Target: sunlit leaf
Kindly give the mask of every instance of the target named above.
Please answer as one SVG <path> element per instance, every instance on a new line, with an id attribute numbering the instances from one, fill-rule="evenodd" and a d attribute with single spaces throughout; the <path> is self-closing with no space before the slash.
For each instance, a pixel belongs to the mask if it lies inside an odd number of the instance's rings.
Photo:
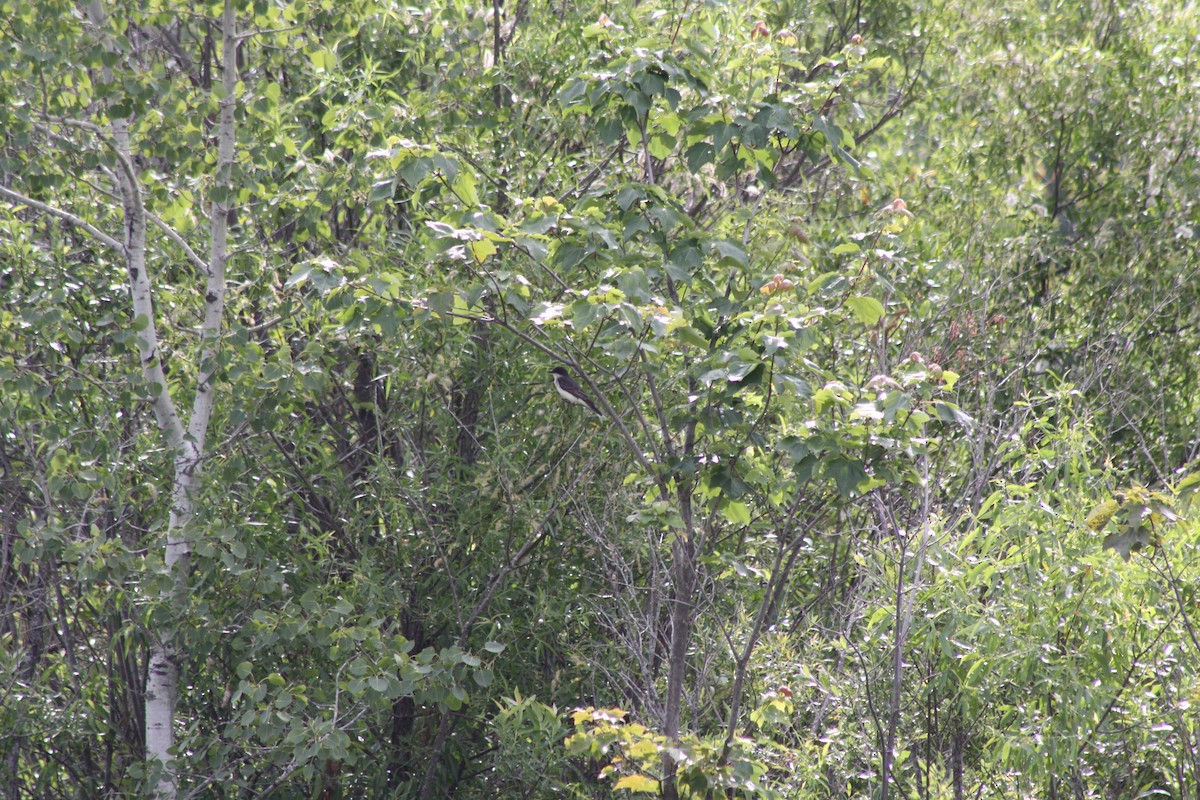
<path id="1" fill-rule="evenodd" d="M 625 789 L 632 792 L 645 793 L 657 793 L 659 789 L 659 782 L 640 774 L 623 776 L 614 785 L 614 789 Z"/>
<path id="2" fill-rule="evenodd" d="M 846 300 L 846 304 L 861 323 L 867 326 L 873 326 L 878 323 L 885 313 L 882 303 L 872 297 L 851 297 Z"/>

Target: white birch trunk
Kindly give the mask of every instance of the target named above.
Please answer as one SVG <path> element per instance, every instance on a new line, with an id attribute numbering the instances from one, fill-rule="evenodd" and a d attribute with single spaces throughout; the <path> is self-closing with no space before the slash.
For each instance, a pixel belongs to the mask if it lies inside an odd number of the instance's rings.
<path id="1" fill-rule="evenodd" d="M 146 261 L 147 214 L 133 160 L 128 119 L 115 119 L 110 123 L 111 141 L 118 159 L 117 181 L 124 211 L 125 233 L 122 245 L 129 280 L 139 356 L 156 421 L 174 457 L 173 493 L 163 560 L 173 581 L 168 602 L 178 610 L 186 599 L 192 544 L 189 524 L 195 516 L 196 493 L 202 467 L 205 442 L 214 402 L 213 382 L 223 323 L 228 223 L 232 193 L 232 171 L 235 147 L 236 62 L 236 16 L 232 0 L 226 0 L 222 21 L 223 96 L 219 99 L 218 154 L 210 214 L 210 258 L 202 266 L 206 281 L 198 379 L 193 406 L 186 429 L 170 392 L 160 356 L 153 304 L 153 292 Z M 151 629 L 147 685 L 145 693 L 145 734 L 147 767 L 157 774 L 153 795 L 161 800 L 173 800 L 179 794 L 173 755 L 175 722 L 181 659 L 173 629 Z M 105 38 L 107 15 L 100 0 L 88 0 L 88 17 Z M 102 79 L 112 80 L 107 70 Z"/>

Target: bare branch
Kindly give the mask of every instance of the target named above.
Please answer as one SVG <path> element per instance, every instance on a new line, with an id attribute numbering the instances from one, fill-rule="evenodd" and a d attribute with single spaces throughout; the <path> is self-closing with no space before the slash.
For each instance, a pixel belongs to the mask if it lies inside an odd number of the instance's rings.
<path id="1" fill-rule="evenodd" d="M 84 231 L 120 255 L 125 256 L 125 246 L 120 242 L 97 228 L 76 215 L 64 210 L 36 200 L 10 188 L 0 185 L 0 194 L 15 202 L 29 207 L 58 218 Z"/>
<path id="2" fill-rule="evenodd" d="M 195 268 L 203 275 L 207 275 L 209 271 L 209 265 L 197 254 L 180 234 L 155 214 L 147 212 L 147 218 L 152 222 L 183 251 L 185 255 Z"/>

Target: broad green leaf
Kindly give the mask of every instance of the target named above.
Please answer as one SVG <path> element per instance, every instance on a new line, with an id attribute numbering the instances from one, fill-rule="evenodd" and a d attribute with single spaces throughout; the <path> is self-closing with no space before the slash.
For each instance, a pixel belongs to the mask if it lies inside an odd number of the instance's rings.
<path id="1" fill-rule="evenodd" d="M 827 296 L 834 293 L 842 292 L 847 284 L 845 276 L 839 272 L 826 272 L 810 281 L 807 287 L 808 293 L 812 295 L 819 294 L 824 294 Z"/>
<path id="2" fill-rule="evenodd" d="M 711 143 L 702 141 L 691 145 L 686 152 L 685 157 L 689 170 L 694 173 L 699 172 L 701 168 L 713 162 L 715 157 L 715 149 Z"/>
<path id="3" fill-rule="evenodd" d="M 842 497 L 849 498 L 858 494 L 858 487 L 867 482 L 869 478 L 861 462 L 838 457 L 834 457 L 825 462 L 824 467 L 825 474 L 835 481 L 839 493 Z"/>
<path id="4" fill-rule="evenodd" d="M 1103 545 L 1104 549 L 1112 549 L 1119 553 L 1124 560 L 1128 561 L 1131 557 L 1132 552 L 1148 546 L 1150 542 L 1150 534 L 1146 526 L 1124 526 L 1104 538 Z"/>
<path id="5" fill-rule="evenodd" d="M 671 333 L 679 339 L 684 344 L 700 348 L 708 348 L 708 342 L 700 333 L 690 326 L 684 325 L 671 329 Z"/>
<path id="6" fill-rule="evenodd" d="M 733 242 L 726 240 L 717 240 L 712 243 L 713 249 L 724 259 L 729 259 L 741 266 L 745 266 L 747 262 L 748 258 L 746 251 L 739 245 Z"/>
<path id="7" fill-rule="evenodd" d="M 785 350 L 788 346 L 788 341 L 782 337 L 771 335 L 763 335 L 764 355 L 769 356 L 781 350 Z"/>
<path id="8" fill-rule="evenodd" d="M 735 525 L 749 525 L 752 520 L 752 516 L 749 506 L 743 502 L 730 500 L 721 502 L 720 511 L 727 521 Z"/>
<path id="9" fill-rule="evenodd" d="M 368 198 L 368 202 L 373 203 L 385 200 L 389 200 L 393 198 L 395 191 L 395 179 L 388 179 L 375 183 L 372 187 Z"/>
<path id="10" fill-rule="evenodd" d="M 969 431 L 974 425 L 974 420 L 960 408 L 956 404 L 942 401 L 932 403 L 932 407 L 936 416 L 944 422 L 950 423 Z"/>
<path id="11" fill-rule="evenodd" d="M 872 297 L 851 297 L 846 300 L 846 304 L 862 324 L 869 327 L 876 325 L 884 315 L 885 311 L 882 303 Z"/>
<path id="12" fill-rule="evenodd" d="M 839 148 L 841 144 L 843 136 L 842 130 L 825 116 L 815 116 L 811 124 L 813 128 L 823 134 L 832 148 Z"/>
<path id="13" fill-rule="evenodd" d="M 336 56 L 328 50 L 323 49 L 319 49 L 310 52 L 309 57 L 313 65 L 318 71 L 323 72 L 331 71 L 336 68 L 337 62 Z"/>

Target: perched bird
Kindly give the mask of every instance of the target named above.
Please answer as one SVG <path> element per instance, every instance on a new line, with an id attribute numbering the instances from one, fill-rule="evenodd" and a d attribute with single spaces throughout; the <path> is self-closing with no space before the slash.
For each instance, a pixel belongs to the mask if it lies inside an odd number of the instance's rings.
<path id="1" fill-rule="evenodd" d="M 570 403 L 586 407 L 596 414 L 603 417 L 602 413 L 574 380 L 569 375 L 566 369 L 560 366 L 551 370 L 555 387 L 559 395 L 565 400 Z"/>

